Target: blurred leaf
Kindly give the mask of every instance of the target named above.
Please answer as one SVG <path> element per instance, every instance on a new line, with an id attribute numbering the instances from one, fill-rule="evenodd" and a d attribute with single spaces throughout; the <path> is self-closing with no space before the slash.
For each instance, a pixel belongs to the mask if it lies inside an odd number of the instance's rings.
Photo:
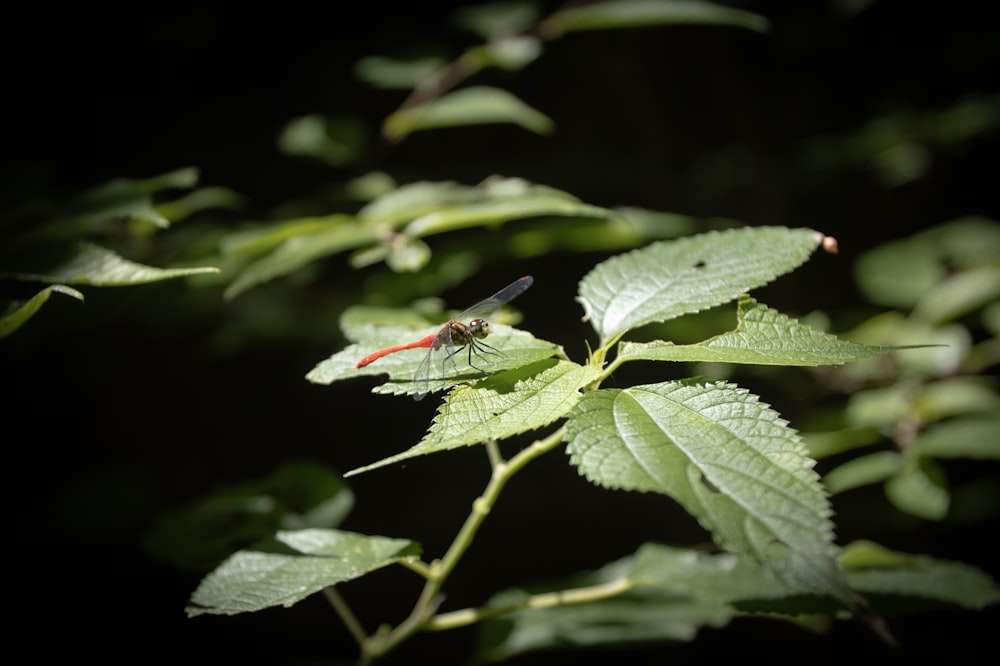
<path id="1" fill-rule="evenodd" d="M 759 287 L 802 264 L 817 247 L 823 236 L 813 230 L 771 227 L 749 228 L 708 233 L 671 241 L 654 243 L 634 252 L 617 256 L 601 263 L 587 274 L 580 283 L 578 301 L 583 305 L 586 317 L 605 343 L 634 328 L 653 322 L 660 322 L 725 303 L 754 288 Z"/>
<path id="2" fill-rule="evenodd" d="M 361 209 L 358 214 L 359 219 L 371 226 L 381 225 L 396 228 L 422 215 L 445 207 L 482 200 L 482 193 L 477 188 L 452 182 L 419 181 L 400 186 L 381 195 Z"/>
<path id="3" fill-rule="evenodd" d="M 581 366 L 565 361 L 547 360 L 492 374 L 476 383 L 475 387 L 460 386 L 451 391 L 442 403 L 429 431 L 419 443 L 406 451 L 351 471 L 346 476 L 352 476 L 411 458 L 493 440 L 503 439 L 548 425 L 564 415 L 580 398 L 580 388 L 596 378 L 597 371 L 589 366 Z"/>
<path id="4" fill-rule="evenodd" d="M 473 60 L 479 68 L 494 66 L 509 71 L 516 71 L 525 67 L 536 60 L 541 55 L 542 49 L 541 42 L 537 38 L 529 36 L 509 36 L 495 39 L 481 46 L 474 47 L 464 54 L 463 59 Z"/>
<path id="5" fill-rule="evenodd" d="M 786 586 L 764 569 L 731 554 L 712 554 L 646 543 L 632 556 L 608 564 L 595 571 L 579 574 L 566 582 L 531 587 L 530 591 L 510 589 L 492 597 L 488 608 L 509 611 L 485 623 L 480 635 L 479 654 L 484 660 L 498 660 L 533 651 L 574 648 L 590 649 L 694 639 L 702 627 L 722 627 L 747 609 L 777 610 L 786 607 L 788 613 L 804 613 L 806 608 L 830 610 L 831 605 L 803 597 L 803 590 Z"/>
<path id="6" fill-rule="evenodd" d="M 852 459 L 834 468 L 823 477 L 824 484 L 831 494 L 839 494 L 856 488 L 883 482 L 899 471 L 903 464 L 901 456 L 894 451 L 880 451 Z"/>
<path id="7" fill-rule="evenodd" d="M 296 118 L 288 122 L 282 130 L 278 139 L 279 148 L 286 154 L 318 159 L 332 166 L 339 166 L 352 162 L 364 147 L 366 128 L 360 121 L 348 117 L 328 118 L 318 114 L 312 114 Z"/>
<path id="8" fill-rule="evenodd" d="M 998 265 L 973 268 L 947 277 L 924 295 L 913 311 L 914 317 L 933 323 L 939 323 L 952 320 L 970 312 L 977 310 L 1000 298 L 1000 262 Z"/>
<path id="9" fill-rule="evenodd" d="M 854 278 L 868 300 L 879 305 L 909 309 L 915 307 L 922 297 L 945 278 L 945 269 L 936 259 L 934 248 L 913 238 L 909 238 L 889 243 L 864 253 L 854 264 Z"/>
<path id="10" fill-rule="evenodd" d="M 426 213 L 415 219 L 406 227 L 405 233 L 421 237 L 480 226 L 497 226 L 509 221 L 548 216 L 591 218 L 608 218 L 613 214 L 607 209 L 583 203 L 560 191 L 530 185 L 518 179 L 503 179 L 490 182 L 484 185 L 485 200 L 460 204 Z"/>
<path id="11" fill-rule="evenodd" d="M 292 230 L 292 234 L 271 252 L 247 265 L 225 290 L 225 299 L 230 300 L 251 288 L 296 271 L 316 260 L 335 253 L 358 247 L 375 239 L 372 232 L 349 216 L 331 216 L 317 220 L 326 229 L 303 233 L 303 227 Z"/>
<path id="12" fill-rule="evenodd" d="M 990 381 L 983 377 L 954 377 L 928 382 L 914 398 L 914 406 L 923 422 L 931 422 L 957 415 L 981 412 L 1000 413 L 1000 396 Z"/>
<path id="13" fill-rule="evenodd" d="M 504 123 L 511 123 L 538 134 L 550 134 L 554 128 L 554 122 L 542 113 L 532 108 L 512 94 L 500 89 L 483 86 L 473 86 L 446 93 L 425 104 L 396 111 L 385 120 L 382 131 L 390 141 L 398 141 L 417 131 L 450 127 Z"/>
<path id="14" fill-rule="evenodd" d="M 946 516 L 950 501 L 946 477 L 942 468 L 932 460 L 926 458 L 912 459 L 895 475 L 886 482 L 886 494 L 893 505 L 903 512 L 928 520 L 941 520 Z"/>
<path id="15" fill-rule="evenodd" d="M 235 553 L 205 578 L 192 595 L 187 611 L 189 617 L 208 613 L 230 615 L 261 610 L 273 606 L 291 606 L 326 587 L 357 578 L 375 570 L 419 554 L 419 546 L 413 541 L 365 535 L 335 530 L 306 529 L 277 534 L 278 541 L 298 552 L 288 554 L 245 550 Z"/>
<path id="16" fill-rule="evenodd" d="M 84 302 L 84 297 L 82 293 L 65 285 L 56 284 L 41 290 L 27 301 L 11 309 L 0 317 L 0 340 L 16 331 L 39 311 L 53 293 L 62 293 Z"/>
<path id="17" fill-rule="evenodd" d="M 98 286 L 127 286 L 154 282 L 207 273 L 218 273 L 219 269 L 212 267 L 184 268 L 157 268 L 133 262 L 123 258 L 111 251 L 88 242 L 79 242 L 58 261 L 51 265 L 41 266 L 30 272 L 0 273 L 0 278 L 51 283 L 65 283 Z"/>
<path id="18" fill-rule="evenodd" d="M 368 56 L 357 62 L 354 68 L 354 73 L 357 78 L 376 87 L 386 89 L 411 89 L 438 73 L 448 63 L 445 57 L 437 55 L 422 55 L 409 58 L 397 58 L 381 56 Z"/>
<path id="19" fill-rule="evenodd" d="M 856 382 L 897 380 L 901 378 L 949 376 L 958 372 L 963 361 L 968 355 L 972 340 L 968 329 L 956 323 L 935 326 L 908 318 L 901 313 L 892 311 L 871 318 L 850 331 L 842 333 L 840 337 L 867 344 L 899 347 L 901 351 L 889 351 L 885 357 L 858 361 L 842 368 L 837 371 Z"/>
<path id="20" fill-rule="evenodd" d="M 841 561 L 852 588 L 869 596 L 880 595 L 910 600 L 903 605 L 913 607 L 912 599 L 920 598 L 929 599 L 969 609 L 982 609 L 989 605 L 1000 603 L 1000 589 L 988 574 L 972 566 L 962 563 L 894 551 L 868 541 L 859 541 L 845 546 Z"/>
<path id="21" fill-rule="evenodd" d="M 924 320 L 935 322 L 956 316 L 997 298 L 995 281 L 1000 253 L 1000 223 L 983 218 L 967 217 L 937 226 L 907 238 L 890 242 L 864 253 L 855 264 L 855 279 L 867 298 L 876 304 L 907 309 L 924 308 Z"/>
<path id="22" fill-rule="evenodd" d="M 204 210 L 217 208 L 226 209 L 237 209 L 243 204 L 244 198 L 237 193 L 227 188 L 219 187 L 203 187 L 178 198 L 157 204 L 156 209 L 166 218 L 175 222 L 185 219 Z"/>
<path id="23" fill-rule="evenodd" d="M 853 426 L 871 426 L 890 430 L 896 424 L 911 415 L 913 387 L 903 384 L 896 384 L 891 386 L 857 391 L 849 397 L 845 415 L 847 422 Z"/>
<path id="24" fill-rule="evenodd" d="M 221 240 L 220 247 L 224 255 L 249 258 L 269 252 L 279 247 L 288 240 L 298 237 L 339 229 L 352 219 L 346 215 L 336 215 L 289 220 L 229 233 Z"/>
<path id="25" fill-rule="evenodd" d="M 416 272 L 424 267 L 429 262 L 431 255 L 430 247 L 421 240 L 400 236 L 406 242 L 394 242 L 389 245 L 389 251 L 385 258 L 386 264 L 393 270 L 397 272 Z"/>
<path id="26" fill-rule="evenodd" d="M 151 197 L 154 193 L 169 189 L 190 188 L 198 182 L 198 169 L 186 168 L 149 178 L 139 180 L 123 178 L 116 179 L 85 192 L 72 202 L 69 210 L 72 216 L 81 216 L 107 218 L 141 219 L 161 228 L 170 227 L 170 221 L 156 210 Z"/>
<path id="27" fill-rule="evenodd" d="M 983 460 L 1000 460 L 1000 418 L 994 414 L 957 418 L 932 425 L 918 435 L 913 444 L 913 450 L 921 455 L 936 458 L 967 458 Z"/>
<path id="28" fill-rule="evenodd" d="M 795 366 L 837 365 L 878 355 L 885 351 L 883 347 L 865 345 L 844 341 L 798 322 L 763 305 L 746 295 L 740 295 L 738 307 L 738 322 L 736 330 L 694 345 L 675 345 L 671 342 L 659 341 L 648 343 L 622 342 L 619 357 L 626 360 L 693 361 Z"/>
<path id="29" fill-rule="evenodd" d="M 793 585 L 845 601 L 850 598 L 835 560 L 837 552 L 826 497 L 800 439 L 779 416 L 747 391 L 726 383 L 704 384 L 670 382 L 618 390 L 599 390 L 585 395 L 571 413 L 566 437 L 572 463 L 592 482 L 606 487 L 658 492 L 672 497 L 700 521 L 724 549 L 751 557 Z"/>
<path id="30" fill-rule="evenodd" d="M 539 8 L 533 2 L 499 1 L 489 2 L 459 8 L 453 15 L 453 21 L 457 26 L 471 31 L 482 38 L 488 39 L 517 34 L 532 26 L 539 18 Z"/>
<path id="31" fill-rule="evenodd" d="M 768 30 L 768 21 L 756 14 L 699 0 L 609 0 L 560 10 L 545 19 L 542 25 L 543 33 L 557 36 L 573 31 L 614 29 L 669 25 L 721 25 L 739 27 L 760 32 Z"/>
<path id="32" fill-rule="evenodd" d="M 857 426 L 822 432 L 805 432 L 801 434 L 811 457 L 815 459 L 822 459 L 840 453 L 865 446 L 879 441 L 882 437 L 881 433 L 875 428 L 864 426 Z"/>
<path id="33" fill-rule="evenodd" d="M 381 196 L 385 195 L 397 189 L 396 181 L 387 173 L 380 171 L 372 171 L 351 180 L 346 184 L 345 189 L 348 196 L 357 201 L 370 202 Z"/>
<path id="34" fill-rule="evenodd" d="M 235 550 L 271 537 L 277 529 L 334 528 L 344 520 L 354 505 L 353 494 L 340 476 L 317 464 L 304 462 L 290 462 L 282 465 L 271 474 L 257 481 L 221 487 L 205 497 L 163 513 L 146 533 L 143 540 L 146 550 L 158 560 L 165 561 L 182 570 L 203 572 L 215 566 Z"/>

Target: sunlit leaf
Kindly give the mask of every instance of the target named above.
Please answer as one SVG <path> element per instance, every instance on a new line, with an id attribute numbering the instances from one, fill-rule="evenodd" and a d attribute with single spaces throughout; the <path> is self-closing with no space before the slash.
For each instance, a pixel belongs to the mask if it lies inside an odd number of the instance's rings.
<path id="1" fill-rule="evenodd" d="M 655 360 L 717 362 L 793 366 L 837 365 L 882 354 L 885 348 L 845 341 L 794 320 L 767 307 L 744 295 L 739 298 L 737 330 L 720 335 L 698 344 L 680 345 L 662 341 L 647 343 L 623 342 L 620 347 L 620 357 L 629 360 Z"/>
<path id="2" fill-rule="evenodd" d="M 82 293 L 65 285 L 56 284 L 41 290 L 27 301 L 0 317 L 0 339 L 13 333 L 37 313 L 53 293 L 61 293 L 83 301 L 84 297 Z"/>
<path id="3" fill-rule="evenodd" d="M 581 280 L 578 297 L 592 325 L 605 342 L 643 324 L 664 321 L 725 303 L 754 288 L 762 286 L 801 265 L 821 242 L 823 235 L 811 230 L 762 227 L 713 232 L 652 244 L 639 250 L 614 257 L 600 264 Z"/>
<path id="4" fill-rule="evenodd" d="M 440 407 L 430 430 L 418 444 L 404 452 L 351 471 L 346 476 L 354 475 L 418 456 L 509 437 L 542 427 L 565 415 L 580 398 L 579 388 L 596 378 L 596 370 L 589 366 L 581 366 L 565 361 L 548 360 L 497 373 L 477 382 L 475 387 L 461 386 L 450 392 Z"/>
<path id="5" fill-rule="evenodd" d="M 555 126 L 550 118 L 525 103 L 509 92 L 495 88 L 483 86 L 474 86 L 447 93 L 427 103 L 393 112 L 384 122 L 383 131 L 389 140 L 398 141 L 416 131 L 473 125 L 511 123 L 538 134 L 549 134 Z"/>
<path id="6" fill-rule="evenodd" d="M 429 386 L 424 386 L 414 377 L 429 352 L 428 348 L 416 348 L 392 353 L 366 366 L 355 369 L 354 365 L 365 356 L 380 349 L 420 339 L 441 331 L 440 325 L 414 330 L 407 327 L 372 327 L 366 330 L 360 326 L 353 331 L 362 338 L 361 342 L 349 346 L 316 365 L 306 376 L 307 381 L 320 384 L 366 376 L 389 375 L 391 381 L 376 388 L 376 392 L 395 395 L 414 395 L 428 390 L 439 391 L 453 384 L 481 380 L 490 373 L 513 368 L 550 357 L 558 349 L 555 344 L 536 338 L 529 333 L 491 322 L 490 344 L 501 354 L 472 359 L 482 370 L 469 367 L 466 353 L 461 351 L 450 359 L 446 359 L 448 349 L 443 347 L 435 351 Z"/>
<path id="7" fill-rule="evenodd" d="M 187 612 L 190 617 L 205 613 L 230 615 L 261 610 L 273 606 L 290 606 L 327 587 L 362 576 L 372 571 L 419 554 L 419 547 L 413 541 L 365 535 L 335 530 L 306 529 L 278 533 L 277 540 L 297 552 L 291 553 L 262 552 L 245 550 L 235 553 L 205 578 L 193 594 Z"/>
<path id="8" fill-rule="evenodd" d="M 567 436 L 572 461 L 590 481 L 607 487 L 663 493 L 678 501 L 708 529 L 722 548 L 748 556 L 774 570 L 780 577 L 821 594 L 847 600 L 848 594 L 835 560 L 837 554 L 827 498 L 799 437 L 779 416 L 745 390 L 724 383 L 704 384 L 671 382 L 619 390 L 601 390 L 586 394 L 570 415 Z"/>

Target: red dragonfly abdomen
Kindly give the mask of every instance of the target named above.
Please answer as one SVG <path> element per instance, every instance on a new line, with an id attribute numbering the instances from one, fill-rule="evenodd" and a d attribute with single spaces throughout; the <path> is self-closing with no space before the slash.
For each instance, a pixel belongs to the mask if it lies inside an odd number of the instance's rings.
<path id="1" fill-rule="evenodd" d="M 355 364 L 354 369 L 360 368 L 372 363 L 382 357 L 399 351 L 416 348 L 427 348 L 433 346 L 438 336 L 437 334 L 432 334 L 418 340 L 411 342 L 382 349 L 372 353 L 364 357 Z"/>

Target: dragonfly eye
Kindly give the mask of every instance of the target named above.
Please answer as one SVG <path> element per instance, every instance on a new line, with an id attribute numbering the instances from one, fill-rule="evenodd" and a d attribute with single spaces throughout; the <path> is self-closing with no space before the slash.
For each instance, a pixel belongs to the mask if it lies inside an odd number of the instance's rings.
<path id="1" fill-rule="evenodd" d="M 476 319 L 471 321 L 469 326 L 471 334 L 478 339 L 486 338 L 490 332 L 490 324 L 482 319 Z"/>

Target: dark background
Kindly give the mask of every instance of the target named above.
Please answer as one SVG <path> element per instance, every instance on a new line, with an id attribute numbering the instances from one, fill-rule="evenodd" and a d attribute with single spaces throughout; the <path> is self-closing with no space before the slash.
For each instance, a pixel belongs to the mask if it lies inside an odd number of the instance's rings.
<path id="1" fill-rule="evenodd" d="M 769 305 L 797 313 L 856 302 L 848 266 L 865 248 L 968 213 L 997 216 L 995 132 L 961 146 L 933 151 L 925 177 L 889 188 L 864 164 L 842 170 L 802 172 L 801 147 L 816 137 L 849 133 L 894 109 L 943 109 L 972 94 L 997 94 L 1000 30 L 988 3 L 875 2 L 857 13 L 842 10 L 852 3 L 743 2 L 774 22 L 769 36 L 725 28 L 646 29 L 575 35 L 550 43 L 540 62 L 515 75 L 489 73 L 474 81 L 506 86 L 558 122 L 555 135 L 542 138 L 512 127 L 449 130 L 375 149 L 369 163 L 339 171 L 280 155 L 274 139 L 287 120 L 305 113 L 353 113 L 375 123 L 401 102 L 399 93 L 371 90 L 348 75 L 356 59 L 409 41 L 461 39 L 447 24 L 447 6 L 412 3 L 284 3 L 260 9 L 218 1 L 163 6 L 18 8 L 6 27 L 2 205 L 67 195 L 118 176 L 143 177 L 194 164 L 204 185 L 227 185 L 248 198 L 247 219 L 265 219 L 273 207 L 375 167 L 387 170 L 400 181 L 450 179 L 472 184 L 495 172 L 567 189 L 585 201 L 816 228 L 840 238 L 841 255 L 818 258 L 770 292 Z M 191 299 L 182 283 L 86 291 L 87 305 L 56 299 L 19 333 L 0 344 L 6 398 L 7 506 L 14 520 L 7 549 L 13 643 L 52 659 L 95 657 L 109 663 L 149 661 L 312 663 L 353 654 L 346 633 L 321 599 L 249 616 L 186 619 L 182 610 L 198 578 L 149 559 L 139 540 L 159 512 L 223 484 L 263 475 L 285 460 L 308 457 L 344 471 L 396 452 L 421 436 L 434 405 L 370 396 L 361 381 L 320 388 L 302 380 L 307 371 L 343 344 L 336 336 L 336 313 L 358 293 L 368 274 L 348 270 L 339 257 L 327 262 L 327 288 L 288 295 L 289 308 L 317 327 L 290 337 L 251 335 L 224 354 L 215 353 L 226 330 L 247 324 L 255 303 L 199 302 L 199 317 L 177 321 L 157 304 Z M 480 603 L 489 591 L 531 579 L 600 566 L 648 540 L 692 542 L 702 538 L 691 519 L 660 498 L 602 491 L 586 485 L 556 452 L 515 479 L 449 587 L 451 608 Z M 489 474 L 483 452 L 472 448 L 412 461 L 354 479 L 358 504 L 345 529 L 420 540 L 429 558 L 442 553 Z M 604 255 L 564 255 L 488 268 L 472 283 L 443 295 L 460 308 L 524 273 L 538 282 L 518 303 L 536 335 L 559 342 L 580 359 L 587 333 L 573 299 L 576 281 Z M 628 653 L 632 660 L 766 655 L 825 662 L 887 652 L 861 628 L 843 624 L 823 638 L 772 622 L 743 620 L 722 631 L 705 631 L 697 643 Z M 893 622 L 906 649 L 982 663 L 996 655 L 995 614 L 937 613 Z M 840 542 L 869 535 L 895 546 L 973 562 L 996 573 L 995 554 L 980 526 L 946 532 L 930 526 L 904 532 L 840 534 Z M 402 619 L 417 588 L 410 574 L 391 570 L 344 588 L 366 622 Z M 437 654 L 451 664 L 472 634 L 419 637 L 396 661 Z M 735 145 L 726 186 L 711 157 Z M 768 400 L 794 423 L 797 406 Z M 579 543 L 575 552 L 545 546 Z"/>

